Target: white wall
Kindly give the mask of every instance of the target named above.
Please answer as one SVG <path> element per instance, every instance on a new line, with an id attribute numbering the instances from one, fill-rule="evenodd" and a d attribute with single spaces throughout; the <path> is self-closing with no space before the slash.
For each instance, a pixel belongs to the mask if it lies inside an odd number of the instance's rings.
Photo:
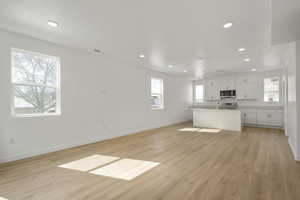
<path id="1" fill-rule="evenodd" d="M 295 159 L 300 161 L 300 123 L 299 125 L 300 121 L 300 68 L 300 41 L 297 41 L 296 44 L 296 77 L 297 75 L 296 84 L 297 108 L 297 128 L 296 136 L 297 142 L 296 149 L 297 152 L 295 157 L 297 158 Z"/>
<path id="2" fill-rule="evenodd" d="M 297 109 L 297 90 L 296 92 L 297 86 L 296 88 L 297 80 L 296 72 L 297 74 L 296 65 L 296 43 L 294 42 L 289 45 L 290 46 L 289 50 L 287 54 L 286 69 L 286 77 L 288 86 L 287 97 L 287 116 L 286 114 L 287 120 L 287 134 L 289 137 L 289 144 L 296 159 L 297 156 L 297 132 L 298 128 L 297 123 L 298 118 Z"/>
<path id="3" fill-rule="evenodd" d="M 0 162 L 8 161 L 26 157 L 72 146 L 107 139 L 132 133 L 185 121 L 188 119 L 188 107 L 191 102 L 192 92 L 191 81 L 182 77 L 169 75 L 145 69 L 140 66 L 132 66 L 94 54 L 64 47 L 13 33 L 0 30 L 0 119 Z M 10 47 L 23 49 L 60 57 L 61 61 L 62 114 L 61 116 L 36 117 L 28 118 L 13 118 L 10 109 L 11 102 L 10 65 Z M 150 76 L 164 78 L 165 110 L 151 110 L 150 99 Z"/>

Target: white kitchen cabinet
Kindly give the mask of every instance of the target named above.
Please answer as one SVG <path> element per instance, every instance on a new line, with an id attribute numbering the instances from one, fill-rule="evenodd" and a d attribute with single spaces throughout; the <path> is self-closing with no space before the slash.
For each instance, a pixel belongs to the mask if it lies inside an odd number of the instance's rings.
<path id="1" fill-rule="evenodd" d="M 253 125 L 257 124 L 257 110 L 255 109 L 245 109 L 241 110 L 241 115 L 242 123 L 245 124 L 255 124 Z"/>
<path id="2" fill-rule="evenodd" d="M 256 99 L 257 97 L 257 84 L 256 77 L 252 76 L 246 76 L 242 77 L 239 77 L 237 80 L 237 99 L 242 100 Z"/>
<path id="3" fill-rule="evenodd" d="M 206 80 L 204 83 L 205 99 L 205 100 L 210 101 L 218 100 L 220 96 L 219 91 L 219 85 L 217 80 Z"/>
<path id="4" fill-rule="evenodd" d="M 246 125 L 263 126 L 278 127 L 282 127 L 284 126 L 283 119 L 283 111 L 280 109 L 279 111 L 278 109 L 274 110 L 267 108 L 246 108 L 244 109 L 240 109 L 241 113 L 241 118 L 242 124 Z"/>
<path id="5" fill-rule="evenodd" d="M 223 78 L 219 80 L 219 90 L 235 90 L 236 88 L 235 83 L 235 79 L 234 79 L 231 77 L 227 78 Z"/>
<path id="6" fill-rule="evenodd" d="M 261 109 L 257 111 L 257 118 L 258 122 L 256 122 L 260 125 L 278 126 L 282 127 L 283 125 L 283 111 L 281 110 L 272 110 L 264 109 L 266 110 Z"/>

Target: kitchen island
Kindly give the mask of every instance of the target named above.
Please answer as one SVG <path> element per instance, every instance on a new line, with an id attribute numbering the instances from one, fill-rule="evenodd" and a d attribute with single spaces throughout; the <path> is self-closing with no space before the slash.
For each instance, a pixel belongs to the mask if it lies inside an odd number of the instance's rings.
<path id="1" fill-rule="evenodd" d="M 238 110 L 217 109 L 208 109 L 194 108 L 193 111 L 193 126 L 196 127 L 211 128 L 215 128 L 234 131 L 241 131 L 241 112 Z"/>

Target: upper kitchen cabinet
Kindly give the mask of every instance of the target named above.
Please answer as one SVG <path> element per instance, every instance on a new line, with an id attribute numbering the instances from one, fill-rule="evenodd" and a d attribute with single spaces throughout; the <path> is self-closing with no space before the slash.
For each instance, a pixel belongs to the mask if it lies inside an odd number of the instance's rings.
<path id="1" fill-rule="evenodd" d="M 225 78 L 221 78 L 219 81 L 219 89 L 222 90 L 234 90 L 236 89 L 235 80 L 235 79 L 231 77 L 227 77 Z"/>
<path id="2" fill-rule="evenodd" d="M 219 87 L 219 82 L 216 80 L 207 80 L 204 82 L 205 94 L 205 100 L 210 101 L 219 100 L 220 97 L 219 90 L 220 92 Z"/>
<path id="3" fill-rule="evenodd" d="M 256 99 L 257 97 L 257 90 L 258 84 L 257 86 L 257 81 L 256 77 L 252 76 L 245 76 L 243 77 L 239 77 L 237 80 L 237 99 L 243 100 Z"/>

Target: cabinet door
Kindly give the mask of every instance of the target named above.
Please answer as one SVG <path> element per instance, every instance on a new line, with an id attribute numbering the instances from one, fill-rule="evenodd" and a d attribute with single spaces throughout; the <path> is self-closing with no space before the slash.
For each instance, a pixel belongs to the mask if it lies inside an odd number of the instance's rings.
<path id="1" fill-rule="evenodd" d="M 205 98 L 207 101 L 211 101 L 219 99 L 219 89 L 218 84 L 216 80 L 207 80 L 205 83 Z"/>
<path id="2" fill-rule="evenodd" d="M 248 99 L 256 99 L 257 97 L 257 90 L 258 90 L 257 86 L 257 82 L 255 77 L 249 77 L 247 82 L 246 89 L 246 95 Z"/>
<path id="3" fill-rule="evenodd" d="M 258 113 L 258 124 L 264 125 L 277 126 L 283 126 L 283 112 L 280 110 L 260 110 Z"/>
<path id="4" fill-rule="evenodd" d="M 238 78 L 237 83 L 237 99 L 256 99 L 257 97 L 257 87 L 256 78 L 254 77 L 249 76 L 245 77 L 242 77 Z"/>
<path id="5" fill-rule="evenodd" d="M 257 113 L 256 109 L 250 109 L 248 110 L 244 110 L 240 113 L 242 113 L 242 120 L 244 124 L 257 124 Z"/>
<path id="6" fill-rule="evenodd" d="M 234 90 L 235 88 L 235 80 L 234 82 L 233 78 L 222 78 L 224 79 L 220 79 L 219 82 L 219 90 Z"/>
<path id="7" fill-rule="evenodd" d="M 283 124 L 283 122 L 282 111 L 278 110 L 271 110 L 269 111 L 269 110 L 264 112 L 267 114 L 265 114 L 267 118 L 267 121 L 269 125 L 278 126 L 282 126 Z"/>
<path id="8" fill-rule="evenodd" d="M 212 92 L 211 83 L 208 79 L 206 82 L 205 80 L 204 87 L 205 98 L 207 101 L 211 100 L 212 94 L 211 96 Z"/>
<path id="9" fill-rule="evenodd" d="M 246 98 L 245 97 L 245 90 L 243 85 L 239 85 L 237 82 L 237 85 L 236 94 L 237 92 L 236 96 L 237 94 L 236 98 L 241 100 L 242 99 Z"/>
<path id="10" fill-rule="evenodd" d="M 236 90 L 237 94 L 237 99 L 244 99 L 245 97 L 245 83 L 246 81 L 244 77 L 239 77 L 237 80 L 237 86 Z"/>

